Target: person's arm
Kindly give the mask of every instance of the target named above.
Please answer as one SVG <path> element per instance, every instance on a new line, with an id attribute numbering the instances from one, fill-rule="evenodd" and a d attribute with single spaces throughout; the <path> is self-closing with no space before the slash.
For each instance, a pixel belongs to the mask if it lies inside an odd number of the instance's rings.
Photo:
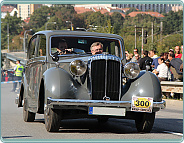
<path id="1" fill-rule="evenodd" d="M 157 75 L 159 73 L 155 68 L 152 72 Z"/>

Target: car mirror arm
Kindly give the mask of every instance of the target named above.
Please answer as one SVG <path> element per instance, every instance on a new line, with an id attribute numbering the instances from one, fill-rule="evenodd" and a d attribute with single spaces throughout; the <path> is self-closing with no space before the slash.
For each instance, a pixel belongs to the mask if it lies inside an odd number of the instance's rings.
<path id="1" fill-rule="evenodd" d="M 59 67 L 60 64 L 58 63 L 59 59 L 59 56 L 56 54 L 55 53 L 52 57 L 52 60 L 57 63 L 55 63 L 57 68 L 58 67 Z"/>

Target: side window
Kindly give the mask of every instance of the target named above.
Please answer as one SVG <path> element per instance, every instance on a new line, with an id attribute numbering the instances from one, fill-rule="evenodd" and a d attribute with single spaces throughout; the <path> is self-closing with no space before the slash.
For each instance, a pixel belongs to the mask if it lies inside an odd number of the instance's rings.
<path id="1" fill-rule="evenodd" d="M 30 59 L 35 57 L 35 50 L 37 38 L 37 36 L 33 37 L 30 41 L 28 49 L 28 58 Z"/>
<path id="2" fill-rule="evenodd" d="M 36 57 L 37 56 L 46 56 L 46 36 L 44 35 L 39 35 L 38 37 L 39 43 L 37 53 Z"/>
<path id="3" fill-rule="evenodd" d="M 120 46 L 117 41 L 113 41 L 109 43 L 108 44 L 105 50 L 110 54 L 115 55 L 119 57 L 120 57 Z"/>

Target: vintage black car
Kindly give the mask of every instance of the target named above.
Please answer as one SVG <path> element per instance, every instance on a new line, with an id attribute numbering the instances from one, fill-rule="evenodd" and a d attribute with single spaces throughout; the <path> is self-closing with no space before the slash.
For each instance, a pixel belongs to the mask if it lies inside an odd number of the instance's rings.
<path id="1" fill-rule="evenodd" d="M 33 35 L 29 42 L 27 56 L 28 60 L 25 69 L 25 73 L 22 79 L 21 87 L 19 96 L 15 100 L 19 107 L 23 107 L 23 117 L 25 122 L 31 122 L 35 120 L 35 113 L 44 114 L 46 130 L 50 132 L 58 131 L 61 125 L 60 122 L 63 119 L 88 118 L 95 118 L 100 122 L 106 122 L 110 118 L 134 119 L 138 132 L 150 132 L 154 123 L 155 115 L 156 112 L 165 107 L 165 101 L 162 100 L 162 96 L 160 83 L 157 77 L 152 73 L 148 71 L 140 71 L 139 66 L 135 63 L 126 63 L 125 54 L 125 50 L 123 38 L 117 35 L 91 32 L 73 31 L 40 31 Z M 101 54 L 92 55 L 90 49 L 91 44 L 95 42 L 101 42 L 103 45 L 103 53 Z M 57 51 L 59 42 L 63 40 L 66 41 L 68 48 L 70 52 L 60 55 Z"/>

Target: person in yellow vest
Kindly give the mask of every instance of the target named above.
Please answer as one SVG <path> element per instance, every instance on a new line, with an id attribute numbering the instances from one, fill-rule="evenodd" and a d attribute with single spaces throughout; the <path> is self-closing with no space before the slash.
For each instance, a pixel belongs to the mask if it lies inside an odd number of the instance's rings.
<path id="1" fill-rule="evenodd" d="M 16 62 L 16 66 L 14 67 L 15 77 L 14 76 L 15 83 L 14 81 L 12 92 L 16 92 L 15 91 L 17 87 L 17 81 L 19 81 L 19 88 L 21 84 L 20 80 L 21 81 L 23 75 L 24 67 L 20 64 L 20 60 L 17 60 Z"/>

